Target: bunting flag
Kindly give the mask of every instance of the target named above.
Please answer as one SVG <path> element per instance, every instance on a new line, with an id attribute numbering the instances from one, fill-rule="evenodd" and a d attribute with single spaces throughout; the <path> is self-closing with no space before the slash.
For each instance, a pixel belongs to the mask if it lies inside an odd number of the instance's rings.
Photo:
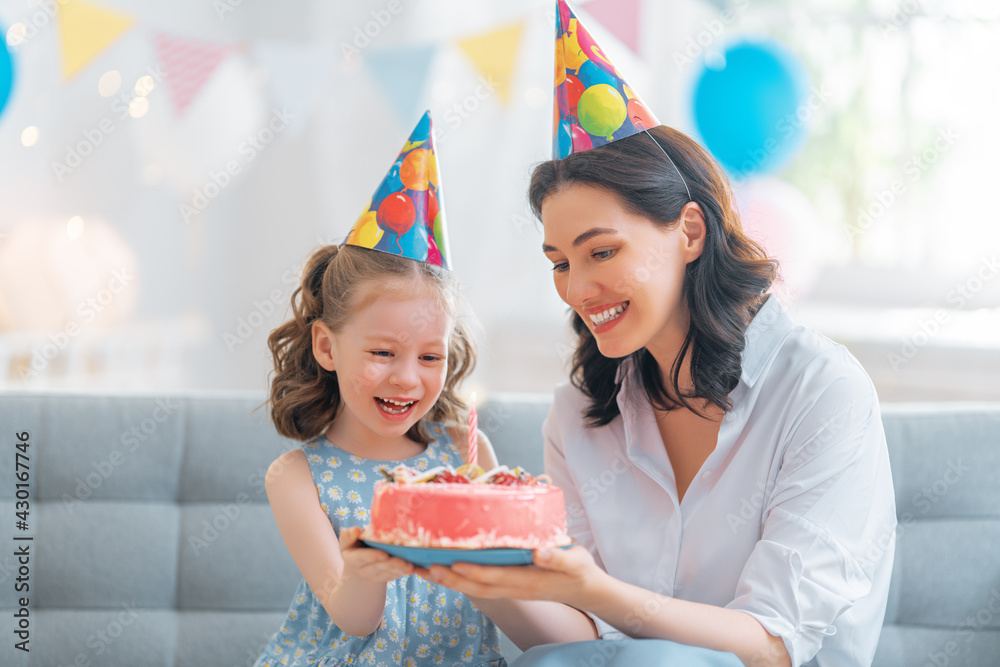
<path id="1" fill-rule="evenodd" d="M 70 79 L 125 32 L 133 22 L 132 17 L 80 0 L 61 0 L 56 3 L 59 19 L 59 31 L 62 50 L 62 67 L 64 80 Z"/>
<path id="2" fill-rule="evenodd" d="M 640 54 L 639 42 L 640 38 L 640 21 L 642 5 L 642 0 L 591 0 L 584 7 L 587 13 L 602 25 L 634 53 Z"/>
<path id="3" fill-rule="evenodd" d="M 418 115 L 421 107 L 424 88 L 431 61 L 435 53 L 435 47 L 431 44 L 422 46 L 395 48 L 369 52 L 364 55 L 364 62 L 372 72 L 401 121 L 409 123 L 411 118 Z"/>
<path id="4" fill-rule="evenodd" d="M 458 44 L 471 60 L 480 74 L 485 77 L 498 92 L 502 104 L 506 105 L 509 100 L 513 71 L 517 60 L 523 27 L 523 23 L 519 22 L 492 31 L 459 41 Z"/>
<path id="5" fill-rule="evenodd" d="M 229 54 L 232 49 L 231 45 L 206 42 L 197 39 L 181 37 L 158 33 L 154 38 L 159 61 L 162 66 L 176 115 L 180 117 L 197 96 L 199 92 L 219 65 Z"/>

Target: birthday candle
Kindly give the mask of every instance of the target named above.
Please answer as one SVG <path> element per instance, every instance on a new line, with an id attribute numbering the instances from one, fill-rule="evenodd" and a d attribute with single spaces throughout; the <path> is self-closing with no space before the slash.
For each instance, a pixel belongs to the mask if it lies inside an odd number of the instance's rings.
<path id="1" fill-rule="evenodd" d="M 478 419 L 475 406 L 476 393 L 471 394 L 471 407 L 469 412 L 468 425 L 468 463 L 471 465 L 478 465 Z"/>

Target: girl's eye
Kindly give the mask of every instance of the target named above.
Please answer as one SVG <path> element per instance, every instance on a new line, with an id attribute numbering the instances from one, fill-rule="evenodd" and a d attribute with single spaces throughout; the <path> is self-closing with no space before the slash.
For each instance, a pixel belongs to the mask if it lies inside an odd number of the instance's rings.
<path id="1" fill-rule="evenodd" d="M 392 355 L 388 350 L 374 350 L 370 352 L 373 356 L 378 357 L 386 358 Z"/>
<path id="2" fill-rule="evenodd" d="M 420 358 L 426 362 L 433 362 L 442 361 L 443 357 L 436 355 L 430 354 L 432 355 L 424 355 Z"/>
<path id="3" fill-rule="evenodd" d="M 568 268 L 568 262 L 564 262 L 556 264 L 551 268 L 555 272 L 565 272 Z"/>

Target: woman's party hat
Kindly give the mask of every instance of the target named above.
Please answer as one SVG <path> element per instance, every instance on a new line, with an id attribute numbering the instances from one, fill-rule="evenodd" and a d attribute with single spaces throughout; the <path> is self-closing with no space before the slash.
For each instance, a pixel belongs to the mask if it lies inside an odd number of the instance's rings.
<path id="1" fill-rule="evenodd" d="M 657 126 L 659 122 L 610 61 L 574 13 L 565 0 L 557 0 L 556 15 L 556 42 L 553 159 L 563 159 L 572 153 L 588 150 Z"/>
<path id="2" fill-rule="evenodd" d="M 446 269 L 450 268 L 441 185 L 434 146 L 432 121 L 428 110 L 420 120 L 376 191 L 366 209 L 355 223 L 345 243 L 401 256 L 437 265 Z"/>

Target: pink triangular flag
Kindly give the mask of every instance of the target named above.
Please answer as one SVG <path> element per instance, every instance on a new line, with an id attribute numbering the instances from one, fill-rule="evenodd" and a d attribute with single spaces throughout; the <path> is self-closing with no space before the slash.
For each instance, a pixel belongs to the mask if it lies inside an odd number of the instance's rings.
<path id="1" fill-rule="evenodd" d="M 230 52 L 231 45 L 206 42 L 196 39 L 157 33 L 155 37 L 155 44 L 171 96 L 176 115 L 180 117 L 197 96 L 214 71 Z"/>
<path id="2" fill-rule="evenodd" d="M 592 0 L 581 7 L 631 50 L 638 55 L 640 51 L 639 47 L 642 0 Z"/>

